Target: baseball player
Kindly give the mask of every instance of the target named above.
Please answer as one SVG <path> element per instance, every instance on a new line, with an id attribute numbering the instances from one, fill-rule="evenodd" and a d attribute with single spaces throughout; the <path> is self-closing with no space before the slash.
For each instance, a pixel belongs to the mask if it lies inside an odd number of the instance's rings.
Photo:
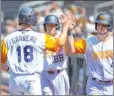
<path id="1" fill-rule="evenodd" d="M 44 71 L 43 71 L 41 76 L 42 88 L 43 95 L 69 95 L 69 79 L 66 71 L 67 65 L 67 58 L 66 54 L 68 46 L 68 45 L 64 44 L 67 46 L 65 47 L 60 48 L 57 52 L 53 52 L 48 50 L 45 51 L 44 66 Z M 58 37 L 60 33 L 59 31 L 58 31 L 60 27 L 59 18 L 57 16 L 53 15 L 49 15 L 45 17 L 44 24 L 44 29 L 47 35 L 48 34 L 49 34 L 55 37 Z"/>
<path id="2" fill-rule="evenodd" d="M 6 62 L 9 69 L 10 76 L 9 85 L 9 89 L 10 95 L 40 95 L 42 94 L 41 90 L 40 75 L 43 69 L 43 65 L 44 51 L 45 50 L 57 51 L 59 47 L 62 47 L 66 41 L 67 33 L 68 28 L 71 21 L 69 19 L 66 15 L 62 15 L 61 19 L 62 19 L 63 23 L 62 21 L 63 29 L 64 29 L 58 38 L 53 37 L 47 34 L 41 33 L 40 32 L 38 33 L 31 30 L 33 25 L 34 27 L 36 24 L 36 16 L 35 11 L 31 8 L 22 8 L 19 12 L 19 24 L 21 27 L 21 29 L 14 32 L 13 32 L 7 36 L 5 38 L 1 43 L 1 60 L 2 66 L 6 66 L 6 64 L 5 64 Z M 3 67 L 1 68 L 5 68 L 7 67 Z M 61 40 L 62 42 L 62 43 L 60 42 Z"/>
<path id="3" fill-rule="evenodd" d="M 73 51 L 75 54 L 80 53 L 85 54 L 86 63 L 87 69 L 86 68 L 88 78 L 86 87 L 86 91 L 87 95 L 113 95 L 113 37 L 114 36 L 110 35 L 109 28 L 110 29 L 114 26 L 111 23 L 111 21 L 113 21 L 111 14 L 104 13 L 100 13 L 97 17 L 95 23 L 95 28 L 97 31 L 98 35 L 94 37 L 88 38 L 86 39 L 88 40 L 81 39 L 74 42 L 75 50 Z"/>

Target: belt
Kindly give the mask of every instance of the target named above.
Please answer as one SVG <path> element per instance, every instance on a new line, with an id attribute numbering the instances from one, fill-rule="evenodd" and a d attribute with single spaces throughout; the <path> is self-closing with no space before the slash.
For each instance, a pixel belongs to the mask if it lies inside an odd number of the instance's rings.
<path id="1" fill-rule="evenodd" d="M 112 82 L 112 80 L 106 81 L 100 80 L 96 78 L 92 78 L 92 80 L 93 80 L 104 83 L 108 83 Z"/>
<path id="2" fill-rule="evenodd" d="M 59 70 L 49 70 L 47 71 L 49 75 L 50 74 L 59 73 L 63 71 L 65 69 L 59 69 L 61 70 L 57 69 Z"/>

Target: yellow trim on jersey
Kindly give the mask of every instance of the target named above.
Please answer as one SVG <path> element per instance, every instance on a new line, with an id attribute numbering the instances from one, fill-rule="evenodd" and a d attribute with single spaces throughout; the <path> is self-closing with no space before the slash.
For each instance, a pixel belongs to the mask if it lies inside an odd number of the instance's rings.
<path id="1" fill-rule="evenodd" d="M 86 49 L 87 44 L 86 41 L 87 40 L 81 39 L 78 40 L 74 42 L 75 52 L 77 55 L 79 53 L 84 54 Z"/>
<path id="2" fill-rule="evenodd" d="M 2 40 L 1 45 L 1 63 L 4 64 L 5 64 L 6 60 L 7 60 L 7 56 L 8 50 L 7 48 L 4 40 Z"/>
<path id="3" fill-rule="evenodd" d="M 45 36 L 46 43 L 45 44 L 46 49 L 51 50 L 49 51 L 54 51 L 54 52 L 58 50 L 59 44 L 59 39 L 51 36 L 47 34 Z"/>
<path id="4" fill-rule="evenodd" d="M 107 51 L 97 52 L 93 52 L 92 54 L 92 58 L 95 59 L 100 59 L 109 58 L 113 58 L 113 50 L 105 50 Z"/>

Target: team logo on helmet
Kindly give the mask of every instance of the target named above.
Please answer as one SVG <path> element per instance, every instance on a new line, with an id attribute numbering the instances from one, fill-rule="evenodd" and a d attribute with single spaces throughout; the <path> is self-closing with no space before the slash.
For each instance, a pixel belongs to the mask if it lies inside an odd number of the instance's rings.
<path id="1" fill-rule="evenodd" d="M 105 19 L 103 15 L 100 15 L 99 18 L 100 20 L 104 20 Z"/>

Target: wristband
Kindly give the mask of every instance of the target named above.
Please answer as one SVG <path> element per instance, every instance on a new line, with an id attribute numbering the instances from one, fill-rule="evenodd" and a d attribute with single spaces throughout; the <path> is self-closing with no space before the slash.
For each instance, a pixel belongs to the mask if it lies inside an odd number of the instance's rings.
<path id="1" fill-rule="evenodd" d="M 74 35 L 73 33 L 73 37 L 82 37 L 82 34 L 75 33 Z"/>
<path id="2" fill-rule="evenodd" d="M 72 36 L 72 32 L 70 31 L 68 31 L 67 34 L 68 36 Z"/>

